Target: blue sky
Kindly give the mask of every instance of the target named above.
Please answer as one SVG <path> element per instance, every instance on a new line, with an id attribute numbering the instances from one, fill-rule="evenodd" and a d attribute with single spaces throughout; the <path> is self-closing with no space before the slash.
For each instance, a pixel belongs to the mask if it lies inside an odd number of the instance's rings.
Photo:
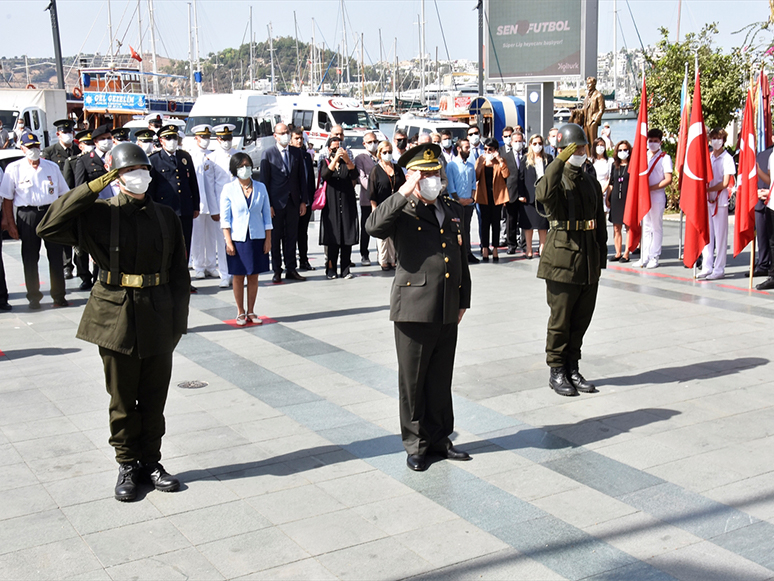
<path id="1" fill-rule="evenodd" d="M 271 21 L 275 36 L 294 34 L 294 9 L 298 20 L 299 36 L 303 41 L 311 41 L 313 16 L 316 23 L 316 40 L 334 48 L 341 42 L 340 0 L 198 0 L 201 51 L 204 55 L 231 46 L 238 46 L 246 37 L 249 6 L 253 6 L 253 29 L 257 42 L 267 39 L 267 24 Z M 345 0 L 349 32 L 349 52 L 355 48 L 354 34 L 365 33 L 366 63 L 377 61 L 379 56 L 378 31 L 381 27 L 384 50 L 391 55 L 393 39 L 397 37 L 399 59 L 409 58 L 419 53 L 417 24 L 421 0 Z M 3 29 L 0 56 L 8 57 L 26 54 L 35 57 L 48 57 L 53 55 L 49 15 L 44 10 L 49 0 L 0 0 L 0 20 Z M 474 0 L 426 0 L 426 50 L 433 56 L 438 45 L 440 58 L 446 54 L 436 11 L 438 7 L 451 58 L 477 60 L 477 20 Z M 749 23 L 767 19 L 769 12 L 768 0 L 682 0 L 681 34 L 698 31 L 704 23 L 719 22 L 718 44 L 727 49 L 741 44 L 743 39 L 731 33 Z M 107 0 L 58 0 L 63 54 L 71 55 L 83 52 L 108 52 L 107 18 Z M 156 44 L 159 54 L 176 58 L 187 58 L 187 0 L 155 0 L 155 18 L 160 35 Z M 676 36 L 678 0 L 628 0 L 644 44 L 652 44 L 658 40 L 658 28 L 665 25 Z M 136 46 L 138 35 L 137 20 L 130 20 L 137 7 L 137 0 L 112 0 L 110 4 L 115 36 L 124 39 L 124 51 L 128 53 L 128 44 Z M 612 50 L 613 0 L 599 0 L 599 52 Z M 618 0 L 617 5 L 623 34 L 619 36 L 619 47 L 635 48 L 639 45 L 626 0 Z M 148 24 L 147 0 L 141 0 L 143 20 Z M 146 36 L 144 48 L 149 51 L 150 43 Z"/>

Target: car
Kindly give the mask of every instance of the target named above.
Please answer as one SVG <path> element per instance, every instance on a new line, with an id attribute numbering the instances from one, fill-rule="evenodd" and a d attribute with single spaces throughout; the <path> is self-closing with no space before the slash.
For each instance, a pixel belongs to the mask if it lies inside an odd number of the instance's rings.
<path id="1" fill-rule="evenodd" d="M 19 149 L 12 148 L 14 149 L 6 149 L 0 150 L 0 168 L 4 171 L 9 164 L 17 160 L 25 157 L 25 154 Z"/>

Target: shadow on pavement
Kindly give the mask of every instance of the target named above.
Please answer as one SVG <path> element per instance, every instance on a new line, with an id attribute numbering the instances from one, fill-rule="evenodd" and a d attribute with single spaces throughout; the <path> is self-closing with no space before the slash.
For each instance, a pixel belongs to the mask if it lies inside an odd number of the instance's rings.
<path id="1" fill-rule="evenodd" d="M 58 348 L 49 347 L 45 348 L 13 349 L 3 352 L 8 359 L 20 359 L 39 355 L 44 356 L 59 356 L 73 353 L 80 352 L 81 348 Z"/>
<path id="2" fill-rule="evenodd" d="M 688 381 L 708 377 L 717 377 L 729 375 L 768 364 L 770 360 L 757 357 L 747 357 L 735 359 L 716 360 L 651 370 L 634 375 L 603 378 L 595 381 L 598 386 L 608 385 L 627 386 L 645 384 L 659 384 Z"/>

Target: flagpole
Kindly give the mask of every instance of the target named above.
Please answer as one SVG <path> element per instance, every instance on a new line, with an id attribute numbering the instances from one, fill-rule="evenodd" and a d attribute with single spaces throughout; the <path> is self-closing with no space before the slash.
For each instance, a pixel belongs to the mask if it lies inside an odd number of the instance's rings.
<path id="1" fill-rule="evenodd" d="M 753 287 L 754 266 L 756 243 L 756 231 L 754 228 L 751 244 L 750 260 L 749 281 L 748 290 L 752 291 Z"/>

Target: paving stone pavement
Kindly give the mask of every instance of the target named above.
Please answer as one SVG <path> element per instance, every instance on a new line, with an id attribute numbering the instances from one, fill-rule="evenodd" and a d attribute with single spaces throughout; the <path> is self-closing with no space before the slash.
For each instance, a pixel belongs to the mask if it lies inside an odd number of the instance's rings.
<path id="1" fill-rule="evenodd" d="M 473 303 L 461 324 L 454 380 L 456 444 L 473 455 L 471 463 L 434 462 L 425 474 L 408 471 L 399 436 L 396 363 L 388 305 L 391 277 L 376 266 L 355 268 L 355 280 L 325 280 L 320 247 L 313 248 L 314 270 L 306 283 L 261 284 L 256 311 L 276 322 L 258 327 L 235 328 L 222 323 L 236 316 L 231 291 L 219 289 L 215 279 L 195 282 L 201 292 L 191 298 L 189 332 L 178 345 L 168 404 L 162 462 L 184 482 L 180 492 L 167 494 L 143 488 L 136 503 L 122 504 L 111 498 L 117 470 L 108 441 L 107 396 L 97 347 L 74 338 L 87 294 L 68 281 L 70 308 L 53 310 L 48 297 L 39 312 L 26 308 L 18 242 L 2 244 L 13 310 L 0 316 L 0 579 L 538 579 L 651 580 L 774 579 L 774 421 L 772 364 L 774 301 L 768 292 L 747 292 L 747 253 L 730 260 L 726 280 L 696 283 L 677 260 L 677 224 L 667 223 L 661 269 L 644 271 L 613 262 L 602 277 L 596 314 L 586 339 L 581 371 L 598 385 L 600 393 L 564 399 L 549 391 L 543 350 L 547 317 L 544 283 L 535 277 L 538 261 L 503 254 L 500 263 L 472 265 Z M 203 389 L 182 389 L 177 384 L 194 379 L 208 383 Z"/>

